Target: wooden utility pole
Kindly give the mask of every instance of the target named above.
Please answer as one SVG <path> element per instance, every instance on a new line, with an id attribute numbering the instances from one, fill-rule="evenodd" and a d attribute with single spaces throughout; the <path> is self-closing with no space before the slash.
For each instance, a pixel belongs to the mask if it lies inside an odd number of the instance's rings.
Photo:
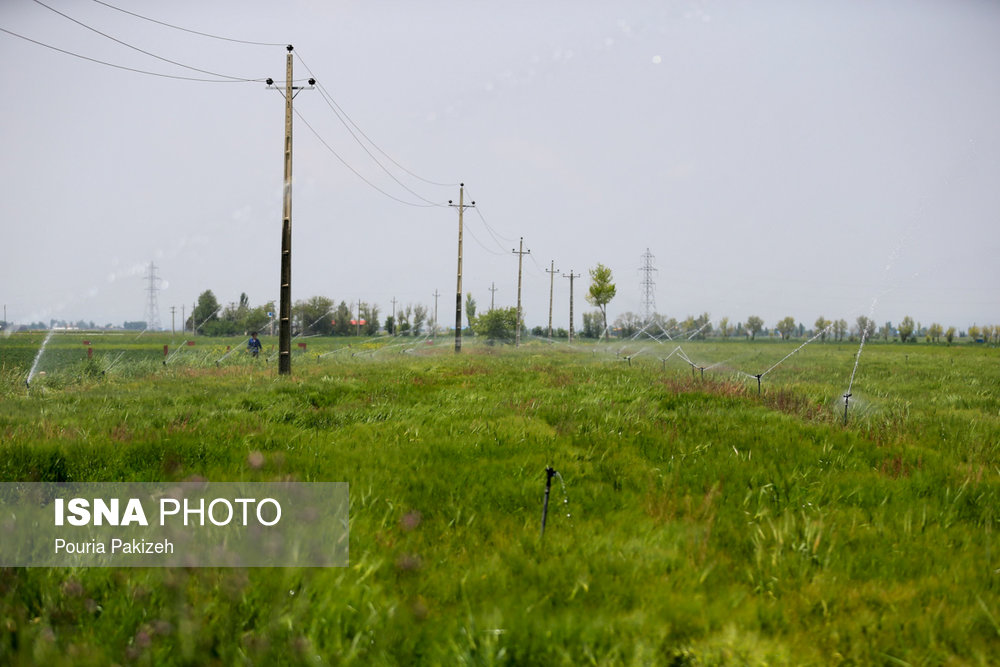
<path id="1" fill-rule="evenodd" d="M 490 311 L 494 310 L 495 292 L 498 290 L 495 286 L 495 282 L 491 282 L 491 289 L 490 287 L 491 295 L 491 304 Z"/>
<path id="2" fill-rule="evenodd" d="M 361 301 L 359 298 L 358 303 L 358 308 L 356 322 L 356 335 L 360 337 L 361 315 Z"/>
<path id="3" fill-rule="evenodd" d="M 175 333 L 175 316 L 176 306 L 171 306 L 170 311 L 171 311 L 172 335 L 176 334 Z"/>
<path id="4" fill-rule="evenodd" d="M 280 275 L 279 306 L 279 359 L 278 366 L 279 374 L 286 375 L 291 373 L 291 221 L 292 195 L 292 151 L 293 101 L 296 91 L 303 88 L 293 86 L 293 46 L 288 44 L 286 57 L 285 106 L 284 175 Z M 266 81 L 268 87 L 273 87 L 274 81 L 270 77 Z M 315 79 L 309 78 L 309 88 L 315 84 Z"/>
<path id="5" fill-rule="evenodd" d="M 518 254 L 519 258 L 517 301 L 517 309 L 516 316 L 517 322 L 515 332 L 515 347 L 518 347 L 520 342 L 521 320 L 521 304 L 523 255 L 530 254 L 530 250 L 524 250 L 523 245 L 523 237 L 520 237 L 520 241 L 519 250 L 512 250 L 512 254 Z"/>
<path id="6" fill-rule="evenodd" d="M 455 353 L 461 352 L 462 338 L 461 334 L 462 326 L 462 283 L 463 261 L 463 216 L 464 208 L 476 206 L 474 201 L 469 205 L 464 205 L 464 183 L 460 183 L 460 198 L 457 206 L 458 212 L 458 253 L 457 276 L 456 309 L 455 332 Z M 448 201 L 449 206 L 456 207 L 451 200 Z"/>
<path id="7" fill-rule="evenodd" d="M 391 301 L 392 305 L 392 330 L 389 335 L 394 335 L 398 329 L 397 324 L 395 316 L 395 308 L 397 300 L 394 296 Z"/>
<path id="8" fill-rule="evenodd" d="M 436 288 L 433 295 L 435 299 L 435 305 L 434 318 L 432 330 L 432 335 L 436 335 L 437 324 L 438 320 L 438 299 L 440 295 L 438 290 Z"/>
<path id="9" fill-rule="evenodd" d="M 292 172 L 293 89 L 293 63 L 292 48 L 289 44 L 286 60 L 284 171 L 283 206 L 281 245 L 279 328 L 279 361 L 278 366 L 279 374 L 291 374 L 291 368 L 291 238 Z"/>
<path id="10" fill-rule="evenodd" d="M 568 278 L 570 281 L 570 305 L 569 316 L 570 320 L 569 325 L 569 342 L 572 342 L 574 334 L 574 312 L 573 289 L 573 282 L 575 277 L 580 277 L 580 274 L 573 274 L 572 269 L 568 275 L 563 275 L 564 278 Z"/>
<path id="11" fill-rule="evenodd" d="M 553 328 L 552 324 L 553 316 L 553 296 L 554 276 L 558 271 L 554 269 L 554 260 L 551 260 L 551 270 L 546 270 L 550 275 L 550 301 L 548 325 L 548 338 L 550 342 L 552 340 Z"/>

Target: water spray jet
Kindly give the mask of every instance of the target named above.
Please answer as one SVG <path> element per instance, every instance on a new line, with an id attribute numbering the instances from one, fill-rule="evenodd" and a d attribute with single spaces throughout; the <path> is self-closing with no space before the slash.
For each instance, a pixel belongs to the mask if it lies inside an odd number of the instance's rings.
<path id="1" fill-rule="evenodd" d="M 556 470 L 550 466 L 545 468 L 546 476 L 546 483 L 543 504 L 543 508 L 541 526 L 541 538 L 544 538 L 548 508 L 552 477 L 557 474 Z"/>

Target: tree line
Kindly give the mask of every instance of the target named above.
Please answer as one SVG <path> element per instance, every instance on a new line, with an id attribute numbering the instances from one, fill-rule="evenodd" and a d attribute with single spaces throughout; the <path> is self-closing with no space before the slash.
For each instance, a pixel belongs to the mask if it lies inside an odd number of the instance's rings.
<path id="1" fill-rule="evenodd" d="M 781 339 L 812 338 L 835 341 L 866 339 L 898 340 L 903 343 L 924 339 L 928 342 L 952 341 L 967 337 L 973 341 L 1000 344 L 1000 325 L 974 325 L 963 331 L 934 322 L 926 326 L 907 315 L 897 324 L 887 321 L 880 325 L 866 315 L 859 316 L 850 325 L 846 319 L 829 320 L 821 315 L 810 328 L 789 315 L 768 327 L 763 318 L 753 315 L 736 322 L 725 316 L 713 323 L 708 312 L 679 319 L 655 313 L 647 319 L 633 312 L 621 313 L 609 326 L 607 308 L 617 293 L 611 269 L 599 263 L 589 271 L 590 283 L 584 299 L 597 309 L 582 313 L 582 326 L 576 333 L 579 337 L 593 339 L 616 337 L 627 338 L 643 335 L 684 339 L 777 337 Z M 408 304 L 395 309 L 382 320 L 379 306 L 361 301 L 336 303 L 328 297 L 315 296 L 294 302 L 292 309 L 292 328 L 295 335 L 376 335 L 380 333 L 403 336 L 433 334 L 440 329 L 424 304 Z M 192 313 L 185 323 L 186 330 L 213 336 L 245 335 L 252 331 L 271 334 L 276 318 L 276 307 L 273 300 L 252 308 L 246 293 L 241 294 L 239 301 L 222 307 L 210 289 L 200 295 Z M 519 316 L 515 307 L 492 308 L 480 314 L 471 291 L 465 297 L 466 331 L 493 340 L 513 340 Z M 560 326 L 550 333 L 554 338 L 568 338 L 569 332 Z M 546 328 L 535 326 L 529 332 L 540 337 L 550 334 Z M 522 334 L 528 334 L 521 311 Z"/>

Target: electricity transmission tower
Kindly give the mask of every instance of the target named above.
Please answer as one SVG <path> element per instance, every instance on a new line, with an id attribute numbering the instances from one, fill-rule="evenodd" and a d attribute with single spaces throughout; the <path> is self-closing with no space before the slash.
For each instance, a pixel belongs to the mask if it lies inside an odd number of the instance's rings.
<path id="1" fill-rule="evenodd" d="M 158 295 L 160 278 L 156 276 L 156 265 L 151 261 L 150 263 L 146 278 L 147 284 L 147 301 L 145 317 L 147 330 L 156 331 L 160 329 L 160 324 L 158 302 Z"/>
<path id="2" fill-rule="evenodd" d="M 646 325 L 651 321 L 656 311 L 655 298 L 655 282 L 652 275 L 658 271 L 653 264 L 655 257 L 647 247 L 646 252 L 641 255 L 642 264 L 639 269 L 641 276 L 640 284 L 641 296 L 641 301 L 643 312 L 643 321 Z"/>

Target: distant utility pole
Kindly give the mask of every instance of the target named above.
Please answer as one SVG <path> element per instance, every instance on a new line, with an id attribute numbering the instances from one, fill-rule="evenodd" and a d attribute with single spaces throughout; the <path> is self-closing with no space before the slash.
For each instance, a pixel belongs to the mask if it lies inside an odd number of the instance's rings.
<path id="1" fill-rule="evenodd" d="M 395 315 L 395 308 L 397 300 L 394 296 L 391 301 L 392 305 L 392 325 L 393 331 L 388 333 L 390 333 L 390 335 L 394 335 L 397 329 L 397 325 Z"/>
<path id="2" fill-rule="evenodd" d="M 171 327 L 172 335 L 176 334 L 175 333 L 175 316 L 176 306 L 170 306 L 171 316 Z"/>
<path id="3" fill-rule="evenodd" d="M 641 289 L 641 298 L 643 310 L 643 320 L 644 324 L 649 324 L 654 316 L 656 308 L 655 303 L 655 282 L 652 275 L 658 271 L 653 265 L 655 258 L 648 247 L 641 257 L 643 263 L 639 270 L 642 276 L 640 283 Z"/>
<path id="4" fill-rule="evenodd" d="M 495 286 L 495 282 L 491 282 L 491 289 L 490 287 L 491 295 L 491 302 L 490 311 L 494 310 L 495 291 L 496 293 L 497 289 Z"/>
<path id="5" fill-rule="evenodd" d="M 553 327 L 552 323 L 553 315 L 553 294 L 554 276 L 558 271 L 554 269 L 554 260 L 551 260 L 551 266 L 550 270 L 546 270 L 550 275 L 550 304 L 549 309 L 548 332 L 548 338 L 550 342 L 552 339 Z"/>
<path id="6" fill-rule="evenodd" d="M 291 373 L 291 222 L 292 198 L 292 156 L 293 98 L 302 87 L 293 86 L 293 46 L 288 44 L 286 58 L 285 105 L 284 179 L 283 200 L 279 305 L 279 359 L 278 368 L 279 374 L 286 375 Z M 266 78 L 267 88 L 281 89 L 274 86 L 274 79 Z M 314 86 L 315 79 L 308 80 L 310 90 Z"/>
<path id="7" fill-rule="evenodd" d="M 186 323 L 185 306 L 186 305 L 182 304 L 182 333 L 186 333 Z"/>
<path id="8" fill-rule="evenodd" d="M 459 202 L 457 206 L 458 212 L 458 255 L 457 278 L 456 307 L 455 342 L 455 353 L 461 352 L 462 339 L 461 335 L 462 325 L 462 281 L 463 247 L 462 243 L 463 235 L 463 216 L 464 208 L 474 207 L 476 202 L 472 201 L 470 205 L 464 205 L 464 183 L 460 183 L 460 195 Z M 448 203 L 450 207 L 457 207 L 450 199 Z"/>
<path id="9" fill-rule="evenodd" d="M 361 301 L 359 298 L 358 303 L 358 308 L 356 321 L 357 331 L 356 335 L 360 337 L 361 315 Z"/>
<path id="10" fill-rule="evenodd" d="M 159 289 L 158 284 L 161 279 L 156 276 L 156 267 L 154 263 L 150 262 L 146 279 L 148 283 L 146 290 L 148 295 L 146 310 L 146 329 L 153 331 L 160 329 L 158 302 L 158 293 Z"/>
<path id="11" fill-rule="evenodd" d="M 518 347 L 520 342 L 521 318 L 521 304 L 523 255 L 530 254 L 530 250 L 524 250 L 523 245 L 523 237 L 520 237 L 520 241 L 519 250 L 512 250 L 512 254 L 517 254 L 519 258 L 517 301 L 517 323 L 515 331 L 515 347 Z"/>
<path id="12" fill-rule="evenodd" d="M 433 295 L 435 299 L 435 306 L 433 326 L 433 334 L 436 334 L 438 318 L 438 297 L 440 296 L 439 292 L 436 288 Z"/>
<path id="13" fill-rule="evenodd" d="M 573 274 L 572 269 L 568 275 L 563 275 L 564 278 L 569 278 L 570 282 L 570 305 L 569 316 L 570 320 L 569 325 L 569 342 L 572 342 L 574 334 L 574 312 L 573 289 L 574 278 L 580 277 L 580 274 Z"/>

